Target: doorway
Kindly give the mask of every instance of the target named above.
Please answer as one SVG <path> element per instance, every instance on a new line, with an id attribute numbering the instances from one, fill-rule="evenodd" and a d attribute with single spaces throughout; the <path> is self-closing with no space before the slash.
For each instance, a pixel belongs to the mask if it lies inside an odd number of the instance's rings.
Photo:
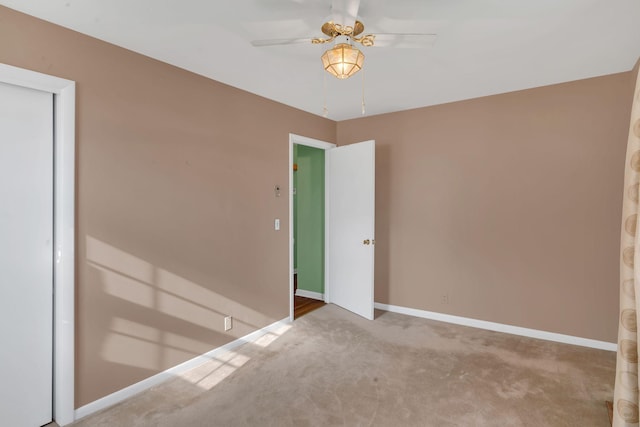
<path id="1" fill-rule="evenodd" d="M 324 189 L 325 179 L 325 152 L 321 149 L 304 145 L 293 144 L 293 214 L 294 278 L 294 319 L 324 305 L 324 237 L 325 220 L 324 215 L 325 193 Z"/>
<path id="2" fill-rule="evenodd" d="M 0 63 L 0 82 L 13 101 L 7 102 L 8 97 L 3 97 L 6 118 L 12 123 L 14 119 L 22 121 L 23 126 L 19 128 L 2 127 L 9 131 L 8 138 L 2 138 L 4 154 L 15 155 L 16 165 L 2 169 L 21 173 L 20 158 L 31 164 L 32 169 L 47 175 L 46 181 L 40 181 L 36 185 L 48 190 L 25 204 L 25 217 L 37 213 L 29 203 L 48 205 L 48 219 L 41 219 L 48 234 L 39 236 L 40 247 L 25 245 L 23 254 L 16 254 L 11 247 L 9 253 L 25 264 L 29 263 L 22 255 L 29 258 L 36 251 L 39 265 L 42 260 L 43 271 L 48 271 L 48 295 L 45 299 L 49 314 L 42 317 L 47 323 L 37 325 L 38 333 L 47 334 L 41 339 L 49 349 L 45 368 L 52 383 L 44 404 L 45 410 L 38 420 L 52 418 L 60 425 L 70 424 L 74 419 L 74 250 L 75 228 L 74 215 L 75 199 L 74 195 L 75 165 L 75 82 L 7 65 Z M 3 340 L 13 352 L 2 354 L 2 364 L 29 358 L 31 354 L 19 351 L 3 338 L 15 337 L 18 341 L 30 333 L 7 312 L 0 313 L 8 327 L 2 331 Z M 21 129 L 27 134 L 32 131 L 31 120 L 44 122 L 48 123 L 45 132 L 49 142 L 21 147 L 14 135 L 20 135 Z M 7 184 L 22 184 L 18 175 L 3 187 L 2 198 L 23 201 L 19 198 L 30 196 L 29 189 L 12 187 Z M 2 279 L 4 291 L 16 292 L 17 276 L 22 276 L 21 269 L 12 265 L 12 271 L 3 271 Z M 9 384 L 4 380 L 0 387 L 3 396 L 13 397 L 19 392 Z M 0 216 L 0 221 L 11 221 L 17 213 L 8 211 Z M 40 111 L 40 119 L 34 119 L 29 113 L 33 111 Z M 16 413 L 31 411 L 31 407 L 23 406 Z M 37 393 L 30 389 L 27 398 Z M 34 98 L 42 98 L 33 104 Z M 38 159 L 43 162 L 30 163 Z M 23 383 L 29 381 L 24 376 Z M 29 340 L 22 340 L 30 345 Z"/>
<path id="3" fill-rule="evenodd" d="M 325 195 L 325 150 L 335 148 L 335 144 L 291 134 L 289 140 L 289 204 L 290 268 L 290 321 L 296 317 L 296 294 L 298 297 L 298 313 L 307 309 L 313 309 L 324 304 L 326 292 L 325 282 L 326 272 L 325 258 L 326 254 L 325 238 L 326 234 L 325 222 L 326 208 L 324 203 Z M 300 219 L 303 223 L 299 230 Z"/>

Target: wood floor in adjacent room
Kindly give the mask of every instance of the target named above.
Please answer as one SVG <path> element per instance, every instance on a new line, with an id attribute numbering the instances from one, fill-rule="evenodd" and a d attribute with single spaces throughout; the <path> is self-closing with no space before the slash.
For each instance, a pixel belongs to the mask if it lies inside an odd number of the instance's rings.
<path id="1" fill-rule="evenodd" d="M 612 398 L 615 373 L 615 353 L 487 331 L 386 312 L 376 311 L 376 320 L 368 321 L 329 303 L 253 343 L 248 343 L 126 401 L 74 423 L 75 427 L 262 426 L 510 426 L 569 426 L 584 427 L 609 425 L 605 401 Z"/>
<path id="2" fill-rule="evenodd" d="M 297 319 L 301 316 L 325 305 L 325 302 L 320 300 L 305 297 L 296 295 L 294 297 L 294 319 Z"/>

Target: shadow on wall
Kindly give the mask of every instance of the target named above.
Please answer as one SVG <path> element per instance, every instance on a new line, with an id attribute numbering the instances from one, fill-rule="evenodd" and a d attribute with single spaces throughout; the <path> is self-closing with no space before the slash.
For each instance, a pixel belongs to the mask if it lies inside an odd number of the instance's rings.
<path id="1" fill-rule="evenodd" d="M 86 239 L 87 261 L 93 282 L 102 286 L 93 289 L 109 296 L 92 316 L 95 321 L 91 326 L 94 333 L 91 338 L 90 349 L 95 366 L 87 367 L 91 369 L 101 369 L 105 382 L 113 384 L 110 388 L 124 381 L 130 384 L 210 351 L 223 343 L 248 334 L 272 322 L 269 317 L 128 253 L 88 235 Z M 216 361 L 215 366 L 211 365 L 206 372 L 196 371 L 184 378 L 207 389 L 248 361 L 241 354 L 230 354 Z M 233 329 L 223 333 L 224 316 L 233 315 Z M 263 337 L 259 342 L 268 343 L 276 339 L 277 335 L 270 334 Z M 114 363 L 120 367 L 111 373 L 103 371 Z M 104 374 L 116 377 L 109 379 Z M 100 361 L 109 362 L 105 366 Z"/>

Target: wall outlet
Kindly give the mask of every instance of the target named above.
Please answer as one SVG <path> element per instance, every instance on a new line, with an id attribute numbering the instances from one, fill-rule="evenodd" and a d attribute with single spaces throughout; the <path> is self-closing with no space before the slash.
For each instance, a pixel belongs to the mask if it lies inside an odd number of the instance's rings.
<path id="1" fill-rule="evenodd" d="M 441 297 L 441 303 L 444 304 L 449 304 L 449 295 L 447 294 L 443 294 Z"/>
<path id="2" fill-rule="evenodd" d="M 226 316 L 224 319 L 224 330 L 227 331 L 231 330 L 232 328 L 232 316 Z"/>

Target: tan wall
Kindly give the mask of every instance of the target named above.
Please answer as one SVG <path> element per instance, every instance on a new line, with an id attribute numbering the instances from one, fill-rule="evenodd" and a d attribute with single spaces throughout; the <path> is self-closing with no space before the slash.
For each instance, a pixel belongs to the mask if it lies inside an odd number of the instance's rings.
<path id="1" fill-rule="evenodd" d="M 292 132 L 329 141 L 335 141 L 335 123 L 204 78 L 117 47 L 0 7 L 0 62 L 77 81 L 77 311 L 76 406 L 81 406 L 288 315 L 288 197 L 288 133 Z M 223 314 L 235 316 L 233 334 L 223 333 Z M 273 218 L 282 218 L 282 232 L 273 231 Z M 276 198 L 272 187 L 282 185 L 284 197 Z"/>
<path id="2" fill-rule="evenodd" d="M 397 305 L 612 342 L 616 341 L 618 302 L 618 265 L 623 168 L 632 92 L 630 72 L 427 108 L 338 122 L 338 145 L 370 139 L 376 139 L 376 301 Z"/>
<path id="3" fill-rule="evenodd" d="M 76 403 L 78 407 L 288 315 L 287 234 L 273 231 L 273 219 L 279 217 L 287 230 L 287 197 L 274 198 L 273 185 L 280 184 L 287 193 L 288 132 L 335 142 L 336 124 L 16 12 L 0 7 L 0 61 L 77 81 L 77 312 Z M 336 126 L 340 145 L 370 138 L 377 139 L 377 194 L 376 301 L 615 342 L 617 319 L 618 249 L 624 154 L 632 88 L 630 73 L 616 75 L 428 108 L 343 122 Z M 237 319 L 231 335 L 222 332 L 222 316 L 229 314 Z M 440 302 L 446 293 L 449 304 Z"/>

